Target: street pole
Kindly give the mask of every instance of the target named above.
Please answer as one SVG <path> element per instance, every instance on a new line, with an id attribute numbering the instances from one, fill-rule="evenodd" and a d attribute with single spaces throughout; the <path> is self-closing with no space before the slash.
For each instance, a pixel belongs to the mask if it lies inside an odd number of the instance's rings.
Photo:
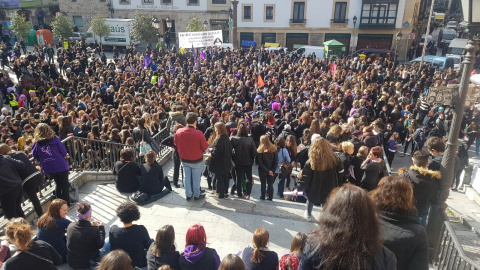
<path id="1" fill-rule="evenodd" d="M 464 108 L 471 76 L 475 61 L 475 53 L 477 49 L 478 39 L 471 38 L 465 48 L 466 54 L 463 63 L 462 75 L 459 88 L 460 96 L 458 100 L 453 101 L 455 106 L 451 127 L 441 165 L 441 173 L 442 177 L 439 183 L 439 188 L 437 196 L 431 206 L 428 222 L 426 229 L 429 245 L 429 255 L 431 260 L 436 260 L 438 246 L 444 221 L 444 216 L 447 205 L 446 203 L 454 178 L 454 172 L 456 153 L 458 146 L 458 140 L 461 129 L 462 120 L 464 115 Z"/>
<path id="2" fill-rule="evenodd" d="M 234 49 L 238 48 L 238 44 L 237 29 L 237 14 L 238 0 L 232 0 L 233 8 L 233 24 L 232 28 L 233 42 L 233 47 Z"/>
<path id="3" fill-rule="evenodd" d="M 432 1 L 430 10 L 428 19 L 427 24 L 425 35 L 424 43 L 423 45 L 422 56 L 420 66 L 423 66 L 424 58 L 426 53 L 426 49 L 427 45 L 428 37 L 430 29 L 431 19 L 433 12 L 434 4 L 435 0 L 430 0 Z"/>

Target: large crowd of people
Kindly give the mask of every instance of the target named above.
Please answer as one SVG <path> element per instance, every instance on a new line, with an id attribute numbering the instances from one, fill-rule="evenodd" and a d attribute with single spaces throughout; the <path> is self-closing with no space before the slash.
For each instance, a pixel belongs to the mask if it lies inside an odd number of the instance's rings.
<path id="1" fill-rule="evenodd" d="M 454 111 L 448 105 L 427 103 L 429 87 L 459 83 L 460 73 L 426 64 L 400 65 L 387 58 L 376 57 L 364 58 L 319 59 L 312 55 L 301 56 L 282 49 L 277 52 L 261 49 L 235 50 L 212 47 L 196 50 L 166 49 L 138 51 L 133 45 L 120 54 L 115 48 L 113 59 L 108 59 L 103 52 L 95 53 L 81 41 L 64 48 L 57 48 L 55 58 L 51 48 L 35 47 L 22 53 L 16 44 L 11 59 L 2 57 L 1 94 L 6 106 L 1 109 L 0 182 L 0 200 L 5 218 L 12 219 L 10 240 L 21 250 L 54 248 L 58 254 L 52 253 L 47 261 L 58 262 L 57 254 L 75 269 L 87 269 L 89 258 L 80 262 L 75 246 L 87 240 L 91 256 L 104 244 L 105 231 L 91 229 L 100 224 L 88 220 L 92 208 L 84 203 L 77 207 L 78 222 L 67 224 L 63 212 L 74 206 L 68 194 L 69 155 L 62 141 L 71 136 L 125 145 L 116 164 L 108 165 L 109 149 L 85 144 L 74 148 L 86 168 L 95 163 L 117 175 L 116 186 L 121 193 L 134 193 L 129 197 L 140 205 L 159 199 L 180 185 L 182 178 L 187 201 L 200 201 L 206 196 L 199 183 L 204 176 L 212 195 L 224 199 L 234 196 L 239 199 L 250 199 L 254 185 L 253 166 L 258 166 L 261 200 L 286 199 L 306 203 L 305 219 L 313 221 L 312 210 L 315 205 L 323 207 L 318 230 L 309 234 L 303 254 L 299 259 L 301 269 L 312 269 L 319 265 L 326 269 L 338 269 L 350 264 L 359 269 L 388 269 L 396 256 L 398 268 L 424 269 L 429 260 L 422 254 L 426 238 L 424 229 L 430 205 L 434 201 L 441 160 L 445 149 L 444 140 L 449 131 Z M 140 267 L 146 267 L 147 259 L 161 253 L 159 247 L 174 251 L 163 243 L 156 243 L 149 256 L 145 254 L 152 243 L 146 230 L 131 223 L 138 219 L 132 206 L 124 211 L 126 218 L 117 212 L 124 226 L 110 229 L 108 248 L 127 252 L 110 252 L 103 258 L 107 261 L 116 258 Z M 465 108 L 453 190 L 458 187 L 462 170 L 468 165 L 468 149 L 475 142 L 476 158 L 480 149 L 480 115 L 473 103 Z M 187 247 L 174 269 L 190 269 L 206 253 L 214 257 L 204 262 L 219 268 L 220 260 L 216 252 L 205 247 L 206 238 L 192 237 L 190 243 L 187 234 Z M 260 266 L 263 259 L 273 265 L 278 257 L 257 251 L 267 251 L 268 231 L 259 228 L 255 233 L 254 250 L 245 249 L 242 259 L 248 269 L 268 269 Z M 16 228 L 30 235 L 30 228 L 23 222 L 22 189 L 33 203 L 40 226 L 36 244 L 15 239 Z M 421 258 L 411 259 L 413 247 L 397 246 L 397 238 L 381 232 L 381 224 L 389 223 L 413 231 L 416 245 L 422 247 Z M 34 190 L 45 180 L 44 175 L 56 182 L 56 204 L 44 214 Z M 155 162 L 162 145 L 172 147 L 174 164 L 173 186 L 165 177 L 161 166 Z M 413 165 L 399 172 L 400 178 L 388 176 L 399 146 L 404 146 L 402 155 L 412 155 Z M 67 234 L 64 250 L 55 242 L 49 243 L 49 236 Z M 342 195 L 359 201 L 334 203 L 334 198 Z M 162 130 L 167 134 L 160 143 L 152 138 Z M 343 215 L 360 205 L 359 216 Z M 353 252 L 349 237 L 358 244 L 358 250 Z M 402 202 L 388 200 L 398 192 Z M 224 259 L 233 264 L 239 260 L 231 256 Z M 135 245 L 126 235 L 135 235 Z M 383 220 L 377 220 L 376 213 L 381 213 Z M 329 228 L 334 223 L 344 228 Z M 295 176 L 297 164 L 301 171 Z M 338 239 L 345 239 L 344 247 Z"/>

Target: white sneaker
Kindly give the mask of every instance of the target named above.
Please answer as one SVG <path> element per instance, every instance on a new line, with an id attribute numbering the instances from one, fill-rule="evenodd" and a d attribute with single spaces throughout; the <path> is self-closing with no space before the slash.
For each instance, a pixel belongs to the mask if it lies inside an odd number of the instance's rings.
<path id="1" fill-rule="evenodd" d="M 312 216 L 310 215 L 308 215 L 307 209 L 304 214 L 305 219 L 309 222 L 313 221 L 312 220 Z"/>

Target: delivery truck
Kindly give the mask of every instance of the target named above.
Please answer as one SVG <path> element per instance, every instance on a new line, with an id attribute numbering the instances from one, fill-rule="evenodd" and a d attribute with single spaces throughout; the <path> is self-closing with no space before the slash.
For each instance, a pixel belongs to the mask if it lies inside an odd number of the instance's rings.
<path id="1" fill-rule="evenodd" d="M 115 46 L 119 48 L 128 46 L 132 44 L 138 45 L 140 42 L 133 39 L 131 35 L 132 26 L 134 19 L 105 19 L 105 23 L 110 26 L 110 34 L 104 37 L 100 37 L 94 34 L 91 27 L 87 31 L 87 33 L 85 41 L 87 44 L 91 44 L 97 41 L 97 43 L 102 43 L 104 47 L 111 47 Z"/>

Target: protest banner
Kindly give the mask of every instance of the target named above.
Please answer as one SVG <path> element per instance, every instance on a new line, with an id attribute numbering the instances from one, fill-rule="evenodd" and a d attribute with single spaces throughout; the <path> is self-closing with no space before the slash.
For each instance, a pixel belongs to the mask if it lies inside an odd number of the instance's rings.
<path id="1" fill-rule="evenodd" d="M 217 30 L 213 31 L 193 32 L 181 32 L 178 34 L 179 42 L 179 48 L 191 48 L 193 44 L 193 48 L 199 48 L 213 46 L 222 44 L 223 42 L 222 30 Z"/>

